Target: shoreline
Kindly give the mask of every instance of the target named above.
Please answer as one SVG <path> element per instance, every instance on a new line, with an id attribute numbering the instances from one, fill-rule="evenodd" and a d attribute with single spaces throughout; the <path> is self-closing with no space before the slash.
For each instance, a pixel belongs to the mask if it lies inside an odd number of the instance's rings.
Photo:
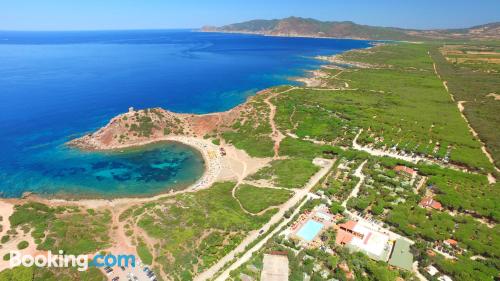
<path id="1" fill-rule="evenodd" d="M 188 146 L 198 151 L 203 157 L 205 164 L 205 168 L 201 177 L 192 184 L 180 189 L 170 189 L 153 195 L 147 194 L 143 196 L 137 195 L 113 197 L 101 197 L 97 196 L 68 198 L 69 197 L 59 197 L 55 194 L 47 197 L 34 193 L 27 192 L 22 196 L 18 198 L 1 198 L 0 202 L 15 203 L 30 200 L 51 204 L 74 204 L 84 206 L 113 206 L 132 203 L 140 203 L 157 200 L 183 193 L 192 192 L 208 188 L 220 179 L 222 167 L 222 158 L 219 152 L 219 147 L 215 145 L 210 141 L 201 138 L 184 136 L 165 136 L 164 138 L 154 139 L 143 141 L 128 145 L 124 145 L 108 149 L 103 149 L 100 151 L 107 151 L 117 149 L 122 149 L 142 146 L 160 142 L 177 142 Z"/>
<path id="2" fill-rule="evenodd" d="M 252 35 L 256 35 L 270 37 L 276 37 L 295 38 L 299 38 L 320 39 L 324 39 L 347 40 L 370 41 L 378 41 L 382 42 L 389 41 L 394 41 L 392 40 L 370 39 L 366 38 L 344 37 L 333 37 L 308 35 L 292 34 L 271 34 L 259 32 L 243 31 L 234 31 L 206 30 L 199 29 L 198 32 L 209 33 L 233 34 Z"/>
<path id="3" fill-rule="evenodd" d="M 85 206 L 112 206 L 117 205 L 148 202 L 177 195 L 182 193 L 193 192 L 208 188 L 216 182 L 220 180 L 222 163 L 219 151 L 223 146 L 218 146 L 212 143 L 210 139 L 205 139 L 199 136 L 179 135 L 171 135 L 147 139 L 119 145 L 113 145 L 105 148 L 93 146 L 83 146 L 74 141 L 91 136 L 111 124 L 121 116 L 128 113 L 122 113 L 110 119 L 108 124 L 94 132 L 69 141 L 66 145 L 80 149 L 90 151 L 110 151 L 120 149 L 133 148 L 165 141 L 178 142 L 191 147 L 198 151 L 203 157 L 205 164 L 205 169 L 201 177 L 192 184 L 188 185 L 183 188 L 175 188 L 163 191 L 153 195 L 149 194 L 142 196 L 138 195 L 110 197 L 91 196 L 87 197 L 71 197 L 59 196 L 55 194 L 48 196 L 43 196 L 27 191 L 21 197 L 13 198 L 0 198 L 0 202 L 5 202 L 10 203 L 31 200 L 53 204 L 73 204 Z M 316 80 L 325 67 L 335 65 L 334 58 L 348 51 L 369 49 L 377 46 L 381 40 L 376 40 L 353 38 L 312 37 L 302 36 L 283 36 L 277 35 L 255 34 L 255 35 L 279 37 L 292 37 L 326 39 L 339 39 L 365 41 L 375 42 L 368 47 L 352 49 L 330 55 L 315 56 L 313 59 L 326 62 L 320 65 L 317 69 L 306 71 L 304 76 L 294 77 L 289 77 L 294 81 L 301 83 L 306 87 L 311 87 L 308 82 L 311 79 Z M 230 115 L 245 106 L 251 98 L 261 93 L 268 91 L 274 87 L 270 87 L 258 91 L 244 102 L 225 111 L 200 114 L 188 113 L 178 113 L 165 110 L 171 114 L 186 119 L 190 117 L 194 119 L 213 118 L 220 119 L 222 115 Z M 239 32 L 220 32 L 223 33 L 241 33 Z M 211 31 L 201 31 L 204 32 L 213 32 Z"/>

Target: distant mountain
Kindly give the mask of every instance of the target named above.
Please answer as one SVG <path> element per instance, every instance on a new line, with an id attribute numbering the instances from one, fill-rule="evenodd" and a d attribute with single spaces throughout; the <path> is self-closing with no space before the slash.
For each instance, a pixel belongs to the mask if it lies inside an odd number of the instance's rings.
<path id="1" fill-rule="evenodd" d="M 493 23 L 462 29 L 446 29 L 426 30 L 406 29 L 390 27 L 382 27 L 362 25 L 349 21 L 321 21 L 308 18 L 290 17 L 285 19 L 263 20 L 253 20 L 245 22 L 232 24 L 220 27 L 213 27 L 207 26 L 202 28 L 203 31 L 212 32 L 222 32 L 245 33 L 284 36 L 325 37 L 381 40 L 412 40 L 433 39 L 500 39 L 500 22 Z"/>

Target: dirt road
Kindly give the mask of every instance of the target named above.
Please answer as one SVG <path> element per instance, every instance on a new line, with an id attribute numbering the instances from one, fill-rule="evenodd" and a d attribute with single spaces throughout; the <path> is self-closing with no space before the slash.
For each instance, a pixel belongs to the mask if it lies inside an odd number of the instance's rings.
<path id="1" fill-rule="evenodd" d="M 312 161 L 321 168 L 308 182 L 303 188 L 296 192 L 294 196 L 284 204 L 280 208 L 276 214 L 272 216 L 270 220 L 260 229 L 252 232 L 232 251 L 207 270 L 202 273 L 193 279 L 196 281 L 207 280 L 214 278 L 215 274 L 225 266 L 229 262 L 233 261 L 237 254 L 243 253 L 246 247 L 259 238 L 259 231 L 262 230 L 266 233 L 270 228 L 270 227 L 277 223 L 284 218 L 284 213 L 297 204 L 306 197 L 308 193 L 328 172 L 332 167 L 335 161 L 330 159 L 324 159 L 317 158 Z M 262 247 L 263 243 L 259 243 L 248 251 L 220 275 L 216 280 L 226 280 L 229 276 L 229 272 L 245 262 L 250 258 L 252 253 Z M 274 233 L 272 232 L 266 236 L 265 239 L 269 239 Z M 290 220 L 290 218 L 283 221 L 287 224 Z"/>

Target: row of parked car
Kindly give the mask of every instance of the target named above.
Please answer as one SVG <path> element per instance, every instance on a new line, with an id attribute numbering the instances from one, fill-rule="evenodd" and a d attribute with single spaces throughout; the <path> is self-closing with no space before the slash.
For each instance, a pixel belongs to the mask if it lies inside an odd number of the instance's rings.
<path id="1" fill-rule="evenodd" d="M 139 265 L 147 278 L 152 281 L 157 281 L 157 279 L 156 275 L 148 266 L 144 266 L 144 265 L 140 263 Z M 140 278 L 133 273 L 129 272 L 127 275 L 127 281 L 147 281 L 143 279 L 145 278 Z M 105 273 L 109 276 L 114 273 L 113 272 L 113 268 L 109 267 L 105 267 L 104 269 Z M 117 276 L 111 279 L 111 281 L 118 281 L 121 279 Z M 122 271 L 126 271 L 126 267 L 122 266 L 120 267 Z"/>

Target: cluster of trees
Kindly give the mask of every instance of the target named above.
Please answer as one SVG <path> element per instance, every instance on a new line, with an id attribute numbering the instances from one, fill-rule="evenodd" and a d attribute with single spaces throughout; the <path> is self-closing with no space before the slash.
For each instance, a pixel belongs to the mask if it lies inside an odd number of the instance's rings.
<path id="1" fill-rule="evenodd" d="M 500 206 L 498 203 L 500 200 L 500 183 L 492 184 L 488 183 L 486 176 L 478 174 L 470 174 L 448 169 L 444 169 L 433 166 L 422 166 L 420 172 L 429 176 L 427 184 L 432 186 L 437 194 L 436 199 L 442 203 L 444 207 L 454 211 L 471 213 L 485 217 L 496 222 L 500 222 Z"/>

